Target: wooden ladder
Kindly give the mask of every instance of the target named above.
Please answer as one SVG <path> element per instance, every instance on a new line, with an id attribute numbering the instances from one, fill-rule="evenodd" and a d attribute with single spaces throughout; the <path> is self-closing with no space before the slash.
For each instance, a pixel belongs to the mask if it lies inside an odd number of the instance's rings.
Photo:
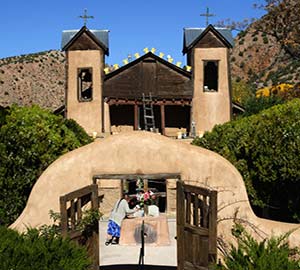
<path id="1" fill-rule="evenodd" d="M 146 98 L 144 93 L 142 94 L 143 98 L 143 106 L 144 118 L 145 130 L 148 130 L 154 132 L 156 131 L 155 126 L 155 121 L 153 107 L 153 102 L 151 93 L 150 91 L 148 98 L 147 96 Z"/>

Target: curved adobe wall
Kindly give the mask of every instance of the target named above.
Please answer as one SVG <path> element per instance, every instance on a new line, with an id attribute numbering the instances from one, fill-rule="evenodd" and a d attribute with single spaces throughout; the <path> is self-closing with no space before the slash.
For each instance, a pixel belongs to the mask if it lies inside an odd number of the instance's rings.
<path id="1" fill-rule="evenodd" d="M 49 210 L 59 211 L 59 196 L 68 193 L 92 183 L 92 176 L 97 174 L 114 173 L 132 174 L 137 173 L 181 173 L 182 180 L 188 179 L 193 180 L 191 184 L 205 186 L 218 190 L 218 234 L 223 236 L 227 240 L 231 240 L 231 232 L 232 220 L 237 210 L 237 217 L 248 221 L 256 227 L 258 231 L 265 232 L 264 237 L 273 233 L 280 234 L 297 227 L 300 225 L 276 222 L 257 218 L 252 211 L 248 199 L 242 177 L 232 164 L 217 154 L 202 148 L 190 145 L 155 134 L 137 131 L 108 137 L 66 154 L 51 164 L 38 180 L 33 189 L 23 213 L 11 227 L 22 231 L 28 226 L 34 227 L 50 223 Z M 290 238 L 291 243 L 297 246 L 300 242 L 300 237 L 293 233 Z"/>

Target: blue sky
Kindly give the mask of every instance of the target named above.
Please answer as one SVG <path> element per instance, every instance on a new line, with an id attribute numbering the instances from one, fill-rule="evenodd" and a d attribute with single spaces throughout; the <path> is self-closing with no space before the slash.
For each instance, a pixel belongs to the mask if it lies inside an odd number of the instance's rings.
<path id="1" fill-rule="evenodd" d="M 205 18 L 198 15 L 206 12 L 207 6 L 216 16 L 209 20 L 212 24 L 222 19 L 228 18 L 239 20 L 249 17 L 260 17 L 263 13 L 252 8 L 253 0 L 155 0 L 142 1 L 134 0 L 50 0 L 11 0 L 1 3 L 0 27 L 1 31 L 0 58 L 55 49 L 60 49 L 61 35 L 62 30 L 80 29 L 84 22 L 77 17 L 83 13 L 84 8 L 88 8 L 88 13 L 96 18 L 89 21 L 87 25 L 90 29 L 110 29 L 110 55 L 105 61 L 111 64 L 122 64 L 122 60 L 129 54 L 143 53 L 143 47 L 156 48 L 160 52 L 171 55 L 175 61 L 184 61 L 185 57 L 182 56 L 183 27 L 205 27 Z"/>

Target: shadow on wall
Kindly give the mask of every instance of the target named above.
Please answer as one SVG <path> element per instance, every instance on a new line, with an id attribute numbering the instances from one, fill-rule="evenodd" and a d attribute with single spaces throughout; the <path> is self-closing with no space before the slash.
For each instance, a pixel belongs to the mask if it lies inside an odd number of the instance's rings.
<path id="1" fill-rule="evenodd" d="M 130 264 L 126 264 L 122 265 L 118 265 L 102 266 L 101 267 L 100 269 L 103 270 L 121 270 L 119 269 L 126 270 L 138 270 L 139 268 L 139 266 L 138 265 Z M 143 270 L 175 270 L 178 268 L 174 266 L 156 265 L 144 265 L 143 268 Z"/>

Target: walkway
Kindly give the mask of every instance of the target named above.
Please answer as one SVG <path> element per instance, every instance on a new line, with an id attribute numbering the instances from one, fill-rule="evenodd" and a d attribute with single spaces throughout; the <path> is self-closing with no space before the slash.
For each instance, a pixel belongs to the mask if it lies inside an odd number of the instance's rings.
<path id="1" fill-rule="evenodd" d="M 100 266 L 119 265 L 134 265 L 138 264 L 139 259 L 140 247 L 139 245 L 133 246 L 129 246 L 113 245 L 105 246 L 104 244 L 106 235 L 107 221 L 100 221 L 99 223 L 100 227 L 99 231 L 100 235 Z M 177 256 L 176 252 L 177 250 L 175 237 L 176 233 L 176 219 L 168 219 L 169 232 L 171 245 L 167 246 L 161 246 L 145 245 L 145 255 L 144 260 L 146 265 L 158 266 L 159 265 L 170 266 L 170 269 L 177 266 Z"/>

